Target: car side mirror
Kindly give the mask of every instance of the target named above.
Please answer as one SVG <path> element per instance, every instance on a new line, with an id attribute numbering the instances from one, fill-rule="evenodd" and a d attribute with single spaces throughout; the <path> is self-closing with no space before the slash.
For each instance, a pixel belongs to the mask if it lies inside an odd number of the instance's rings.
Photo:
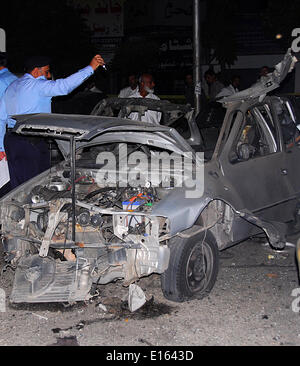
<path id="1" fill-rule="evenodd" d="M 248 161 L 252 154 L 252 150 L 249 144 L 247 143 L 243 143 L 237 147 L 237 155 L 239 160 L 242 161 Z"/>

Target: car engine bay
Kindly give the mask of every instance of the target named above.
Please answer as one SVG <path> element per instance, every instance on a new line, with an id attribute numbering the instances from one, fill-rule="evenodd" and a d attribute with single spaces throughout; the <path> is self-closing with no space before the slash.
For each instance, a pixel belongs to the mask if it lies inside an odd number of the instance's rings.
<path id="1" fill-rule="evenodd" d="M 74 182 L 76 187 L 74 195 L 76 200 L 72 207 L 71 168 L 69 162 L 65 161 L 52 168 L 42 179 L 37 180 L 38 185 L 25 183 L 25 187 L 16 193 L 1 206 L 2 238 L 6 262 L 17 268 L 11 298 L 11 302 L 47 302 L 52 301 L 71 302 L 89 299 L 92 284 L 105 284 L 118 279 L 123 279 L 123 284 L 127 286 L 140 278 L 155 272 L 162 273 L 167 268 L 169 259 L 169 249 L 167 245 L 169 227 L 168 218 L 151 215 L 152 208 L 169 192 L 169 188 L 152 187 L 148 181 L 144 186 L 109 186 L 99 183 L 96 168 L 84 168 L 79 160 Z"/>

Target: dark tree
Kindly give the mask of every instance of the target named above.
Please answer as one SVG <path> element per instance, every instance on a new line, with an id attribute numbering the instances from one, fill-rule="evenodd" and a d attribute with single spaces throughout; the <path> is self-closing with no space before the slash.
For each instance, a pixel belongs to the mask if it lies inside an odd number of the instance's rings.
<path id="1" fill-rule="evenodd" d="M 117 51 L 111 64 L 112 69 L 119 72 L 123 77 L 131 73 L 131 72 L 138 73 L 149 71 L 152 71 L 158 68 L 159 60 L 159 45 L 155 41 L 149 40 L 146 41 L 142 40 L 132 41 L 128 40 L 124 40 Z"/>
<path id="2" fill-rule="evenodd" d="M 56 77 L 67 75 L 79 68 L 87 65 L 95 51 L 90 41 L 90 35 L 89 30 L 75 8 L 70 5 L 70 1 L 64 0 L 39 1 L 35 0 L 9 0 L 1 7 L 0 16 L 0 26 L 6 30 L 6 45 L 9 56 L 10 66 L 15 72 L 23 72 L 23 66 L 24 58 L 31 55 L 41 54 L 51 56 L 54 73 Z"/>
<path id="3" fill-rule="evenodd" d="M 227 66 L 233 65 L 236 59 L 236 47 L 234 33 L 235 16 L 237 8 L 237 4 L 236 1 L 228 0 L 218 1 L 220 0 L 210 0 L 206 2 L 206 14 L 205 21 L 201 24 L 202 46 L 205 51 L 206 51 L 208 63 L 211 63 L 214 58 L 220 63 L 222 70 Z"/>
<path id="4" fill-rule="evenodd" d="M 277 41 L 286 49 L 291 46 L 292 40 L 291 33 L 294 28 L 300 28 L 300 22 L 299 18 L 300 10 L 300 0 L 269 0 L 266 10 L 262 16 L 264 27 L 266 32 L 270 37 L 275 38 L 276 34 L 281 34 L 282 38 Z"/>

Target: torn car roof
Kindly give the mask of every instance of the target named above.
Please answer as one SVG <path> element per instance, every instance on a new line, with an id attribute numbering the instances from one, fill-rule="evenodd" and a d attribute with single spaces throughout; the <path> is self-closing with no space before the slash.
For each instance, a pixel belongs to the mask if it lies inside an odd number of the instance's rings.
<path id="1" fill-rule="evenodd" d="M 224 104 L 234 102 L 245 100 L 253 99 L 258 97 L 262 100 L 266 95 L 269 92 L 279 87 L 280 83 L 284 80 L 287 74 L 293 70 L 294 66 L 298 59 L 291 53 L 291 49 L 289 48 L 282 61 L 275 66 L 275 70 L 271 73 L 264 77 L 262 77 L 253 85 L 249 88 L 236 93 L 218 100 L 217 101 Z"/>

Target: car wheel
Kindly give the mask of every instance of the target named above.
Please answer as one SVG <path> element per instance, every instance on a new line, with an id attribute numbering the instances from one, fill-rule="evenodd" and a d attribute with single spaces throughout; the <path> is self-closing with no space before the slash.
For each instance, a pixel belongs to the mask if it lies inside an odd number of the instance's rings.
<path id="1" fill-rule="evenodd" d="M 194 298 L 201 299 L 208 295 L 215 283 L 217 277 L 219 265 L 219 251 L 214 236 L 208 231 L 197 234 L 189 239 L 184 239 L 177 236 L 171 239 L 169 243 L 170 251 L 170 257 L 168 269 L 161 275 L 161 285 L 164 296 L 169 300 L 179 302 Z"/>

